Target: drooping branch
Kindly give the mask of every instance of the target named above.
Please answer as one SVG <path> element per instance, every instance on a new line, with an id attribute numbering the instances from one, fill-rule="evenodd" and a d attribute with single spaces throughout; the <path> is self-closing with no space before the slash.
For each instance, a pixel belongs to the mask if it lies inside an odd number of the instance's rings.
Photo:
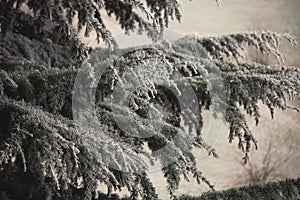
<path id="1" fill-rule="evenodd" d="M 203 124 L 201 110 L 212 108 L 214 112 L 222 114 L 223 118 L 229 125 L 229 140 L 237 139 L 240 147 L 244 152 L 247 161 L 250 147 L 256 141 L 248 127 L 242 109 L 258 122 L 260 117 L 257 102 L 262 101 L 273 112 L 275 107 L 286 109 L 286 94 L 292 98 L 299 97 L 300 92 L 299 83 L 299 70 L 295 68 L 289 68 L 274 66 L 265 66 L 252 63 L 230 62 L 226 60 L 210 59 L 206 52 L 207 46 L 202 45 L 201 39 L 189 38 L 184 38 L 169 44 L 162 44 L 146 48 L 115 51 L 111 57 L 107 59 L 103 56 L 99 56 L 98 60 L 100 64 L 104 64 L 109 67 L 99 80 L 98 87 L 94 88 L 96 92 L 96 118 L 98 126 L 86 120 L 83 135 L 79 135 L 73 123 L 70 104 L 74 82 L 79 71 L 75 68 L 62 70 L 42 68 L 38 70 L 29 70 L 25 73 L 21 73 L 17 70 L 1 71 L 0 75 L 1 111 L 7 115 L 10 122 L 6 128 L 5 139 L 6 145 L 1 146 L 1 153 L 2 165 L 8 169 L 4 162 L 10 162 L 15 155 L 20 164 L 17 168 L 22 172 L 26 167 L 26 171 L 39 174 L 51 182 L 50 186 L 55 193 L 68 195 L 66 187 L 83 187 L 82 191 L 91 197 L 97 186 L 97 181 L 106 184 L 110 193 L 115 189 L 121 189 L 126 186 L 133 196 L 140 195 L 155 194 L 152 186 L 147 184 L 148 180 L 146 176 L 135 173 L 136 169 L 147 167 L 139 155 L 152 159 L 157 158 L 164 164 L 178 155 L 178 159 L 170 165 L 164 166 L 163 171 L 169 184 L 168 188 L 171 196 L 175 198 L 175 192 L 180 182 L 181 174 L 187 181 L 192 175 L 198 182 L 202 181 L 213 187 L 196 167 L 196 161 L 190 150 L 193 145 L 198 148 L 207 150 L 210 154 L 217 156 L 215 150 L 205 143 L 200 132 Z M 120 87 L 126 88 L 127 83 L 134 78 L 139 84 L 130 96 L 128 106 L 113 104 L 107 101 L 117 87 L 118 80 Z M 182 107 L 192 103 L 190 96 L 181 95 L 182 105 L 176 99 L 176 94 L 180 94 L 180 83 L 186 83 L 191 86 L 195 94 L 199 110 L 198 116 L 194 115 L 194 107 L 184 110 L 188 115 L 181 114 Z M 137 119 L 138 128 L 130 126 L 125 130 L 118 126 L 114 117 L 118 118 L 119 122 L 130 123 L 130 118 Z M 145 119 L 149 116 L 165 116 L 166 117 L 151 124 Z M 124 172 L 106 165 L 108 158 L 112 164 L 129 170 Z M 161 87 L 155 80 L 165 80 L 166 85 L 175 90 L 171 91 L 166 87 Z M 143 138 L 134 137 L 134 134 L 150 133 L 155 136 Z M 95 78 L 98 74 L 96 70 L 92 78 L 88 72 L 83 77 L 84 81 Z M 34 149 L 25 149 L 24 144 L 34 143 Z M 29 158 L 28 153 L 39 155 L 33 160 Z M 83 186 L 77 186 L 77 180 L 83 178 Z M 186 140 L 184 133 L 189 133 L 194 136 Z M 112 157 L 105 157 L 116 149 L 118 149 Z M 154 107 L 158 103 L 163 106 L 165 110 Z M 176 73 L 181 75 L 177 80 L 173 80 Z M 84 135 L 87 143 L 79 142 Z M 89 88 L 88 82 L 84 82 L 84 89 Z M 95 50 L 96 55 L 106 50 Z M 144 149 L 144 145 L 148 145 L 149 153 Z M 188 129 L 182 129 L 181 124 L 185 124 Z M 165 151 L 156 151 L 166 146 Z M 40 167 L 34 169 L 37 162 Z M 65 119 L 57 114 L 64 114 Z M 162 127 L 161 132 L 155 127 Z"/>

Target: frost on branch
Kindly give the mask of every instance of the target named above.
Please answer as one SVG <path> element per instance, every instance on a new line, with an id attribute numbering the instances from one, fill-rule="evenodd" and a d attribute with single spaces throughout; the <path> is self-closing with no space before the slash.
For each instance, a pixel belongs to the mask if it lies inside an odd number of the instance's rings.
<path id="1" fill-rule="evenodd" d="M 151 162 L 156 159 L 162 163 L 162 171 L 168 183 L 167 189 L 173 199 L 182 178 L 189 180 L 194 177 L 199 183 L 203 182 L 213 189 L 213 186 L 196 166 L 196 155 L 192 154 L 192 147 L 204 149 L 210 154 L 217 157 L 216 151 L 204 142 L 201 131 L 204 122 L 201 114 L 204 109 L 210 109 L 225 120 L 229 127 L 229 140 L 238 139 L 238 146 L 245 154 L 246 162 L 251 145 L 256 145 L 256 141 L 248 127 L 243 112 L 252 116 L 258 124 L 260 117 L 258 103 L 261 102 L 268 107 L 272 116 L 275 108 L 288 109 L 286 98 L 296 99 L 300 96 L 299 70 L 293 67 L 265 66 L 255 63 L 247 63 L 239 59 L 242 55 L 243 45 L 253 45 L 264 53 L 271 53 L 280 59 L 281 55 L 278 51 L 279 40 L 282 35 L 269 32 L 236 34 L 214 38 L 204 38 L 186 37 L 169 43 L 165 42 L 147 47 L 110 52 L 111 57 L 105 58 L 103 49 L 94 50 L 94 54 L 100 54 L 97 62 L 109 66 L 100 78 L 97 85 L 84 85 L 83 90 L 92 87 L 95 91 L 95 119 L 97 124 L 87 122 L 83 127 L 84 135 L 80 134 L 73 120 L 71 104 L 73 85 L 79 70 L 78 68 L 61 70 L 45 67 L 20 73 L 18 68 L 8 71 L 1 63 L 0 82 L 0 113 L 8 122 L 0 126 L 3 131 L 1 135 L 0 158 L 1 174 L 7 178 L 0 180 L 1 185 L 9 183 L 28 185 L 20 180 L 13 180 L 12 177 L 29 176 L 35 177 L 30 191 L 40 191 L 33 195 L 50 196 L 54 199 L 65 198 L 91 199 L 95 197 L 98 182 L 105 184 L 109 193 L 127 188 L 132 198 L 158 199 L 155 189 L 146 172 L 136 173 L 139 169 L 147 169 L 147 164 L 138 156 L 143 156 Z M 180 88 L 182 83 L 187 83 L 193 88 L 196 98 L 195 102 L 199 108 L 197 115 L 188 106 L 190 96 L 184 96 Z M 124 95 L 128 95 L 128 105 L 120 105 L 110 99 L 118 87 L 125 89 Z M 91 69 L 91 64 L 89 70 L 85 75 L 92 80 L 99 75 L 97 70 Z M 132 89 L 129 84 L 132 77 L 137 81 L 139 87 L 134 87 L 131 95 L 127 94 Z M 116 117 L 121 124 L 136 123 L 138 126 L 129 126 L 124 130 L 116 121 Z M 160 80 L 168 86 L 163 88 L 154 80 Z M 171 164 L 163 165 L 174 158 L 178 157 Z M 291 42 L 295 42 L 293 37 L 285 35 Z M 149 123 L 149 118 L 160 118 Z M 135 137 L 143 133 L 148 137 Z M 167 147 L 163 153 L 157 150 Z M 177 73 L 181 74 L 174 81 L 174 77 Z M 28 68 L 35 66 L 24 63 Z M 108 165 L 107 159 L 114 165 Z M 119 169 L 126 167 L 125 172 Z M 181 102 L 176 99 L 179 95 Z M 87 111 L 86 116 L 91 117 Z"/>
<path id="2" fill-rule="evenodd" d="M 219 37 L 208 37 L 196 39 L 209 53 L 212 57 L 214 59 L 224 60 L 226 58 L 233 58 L 237 60 L 244 57 L 241 51 L 243 51 L 245 46 L 253 46 L 263 54 L 270 54 L 274 56 L 281 65 L 284 61 L 283 56 L 279 50 L 280 39 L 285 39 L 292 45 L 297 45 L 296 37 L 286 33 L 284 34 L 268 31 L 261 31 L 257 32 L 249 32 L 227 35 Z"/>

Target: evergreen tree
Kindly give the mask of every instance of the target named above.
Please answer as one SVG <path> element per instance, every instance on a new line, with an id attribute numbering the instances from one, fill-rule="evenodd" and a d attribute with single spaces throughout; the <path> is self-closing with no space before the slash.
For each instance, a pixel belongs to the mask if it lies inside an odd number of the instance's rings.
<path id="1" fill-rule="evenodd" d="M 92 1 L 63 1 L 59 0 L 47 1 L 26 0 L 0 1 L 1 38 L 0 43 L 0 143 L 0 194 L 3 199 L 87 199 L 119 198 L 111 192 L 127 188 L 130 193 L 130 199 L 158 199 L 154 186 L 148 176 L 146 158 L 152 163 L 155 158 L 163 165 L 161 169 L 168 184 L 167 188 L 171 198 L 177 199 L 175 193 L 182 179 L 195 178 L 198 183 L 203 182 L 213 189 L 214 187 L 196 166 L 196 156 L 192 152 L 193 147 L 206 150 L 211 156 L 218 157 L 216 150 L 206 144 L 201 135 L 203 124 L 201 112 L 205 109 L 210 109 L 229 125 L 229 142 L 238 139 L 238 146 L 244 153 L 244 159 L 247 163 L 250 145 L 258 145 L 248 126 L 244 115 L 251 115 L 258 125 L 260 117 L 258 103 L 262 101 L 269 109 L 273 118 L 275 108 L 292 109 L 287 104 L 286 99 L 298 98 L 300 94 L 299 77 L 300 73 L 296 67 L 268 66 L 246 62 L 242 53 L 246 46 L 253 46 L 263 53 L 274 55 L 281 64 L 283 60 L 279 49 L 279 39 L 286 39 L 292 44 L 297 44 L 294 36 L 269 32 L 253 32 L 228 35 L 220 37 L 199 37 L 188 36 L 172 42 L 159 42 L 153 45 L 130 49 L 118 49 L 110 31 L 106 28 L 101 11 L 106 11 L 109 16 L 114 16 L 125 33 L 136 29 L 139 33 L 145 31 L 153 40 L 157 41 L 171 19 L 181 20 L 179 0 L 115 1 L 102 0 Z M 78 31 L 84 28 L 86 37 L 94 29 L 97 34 L 97 39 L 102 40 L 115 49 L 89 49 L 78 39 Z M 108 187 L 108 194 L 104 195 L 96 189 L 101 182 Z M 78 16 L 77 31 L 71 24 Z M 120 104 L 125 96 L 128 101 L 124 104 Z M 94 104 L 91 111 L 90 103 L 92 98 Z M 194 93 L 188 93 L 190 87 Z M 52 28 L 46 26 L 50 22 Z"/>

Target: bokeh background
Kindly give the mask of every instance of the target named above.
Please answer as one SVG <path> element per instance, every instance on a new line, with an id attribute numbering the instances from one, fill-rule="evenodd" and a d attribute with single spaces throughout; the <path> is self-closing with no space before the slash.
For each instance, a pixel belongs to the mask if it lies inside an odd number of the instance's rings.
<path id="1" fill-rule="evenodd" d="M 245 165 L 242 162 L 242 155 L 241 151 L 237 149 L 237 143 L 229 144 L 227 138 L 228 134 L 228 130 L 222 121 L 213 118 L 210 112 L 205 112 L 205 126 L 203 130 L 203 134 L 207 135 L 208 142 L 216 148 L 220 156 L 218 160 L 199 153 L 198 161 L 199 167 L 207 178 L 215 185 L 217 190 L 225 189 L 238 186 L 265 182 L 292 177 L 300 177 L 300 114 L 293 110 L 282 111 L 278 110 L 275 111 L 275 118 L 272 120 L 270 114 L 264 106 L 261 106 L 262 119 L 258 126 L 255 126 L 255 121 L 249 118 L 249 124 L 254 134 L 258 140 L 259 149 L 252 151 L 249 164 Z M 165 34 L 165 39 L 171 40 L 187 34 L 197 34 L 199 37 L 204 36 L 216 36 L 226 34 L 249 31 L 269 30 L 277 32 L 288 33 L 300 37 L 300 0 L 223 0 L 219 8 L 214 0 L 193 0 L 195 1 L 182 0 L 183 13 L 183 18 L 181 23 L 175 21 L 170 23 L 169 28 Z M 120 47 L 126 47 L 151 43 L 151 41 L 144 36 L 137 35 L 133 33 L 129 36 L 123 34 L 122 31 L 115 22 L 113 18 L 106 17 L 107 26 L 111 29 Z M 300 67 L 300 46 L 291 46 L 286 42 L 282 42 L 281 50 L 285 57 L 285 61 L 284 65 Z M 165 187 L 166 184 L 160 171 L 155 165 L 150 171 L 150 175 L 162 199 L 168 199 L 168 194 Z M 194 181 L 182 183 L 178 192 L 180 194 L 187 193 L 193 195 L 198 195 L 209 189 L 204 184 L 198 185 Z M 271 65 L 277 63 L 272 57 L 264 56 L 253 50 L 246 51 L 248 60 Z M 95 39 L 92 33 L 90 38 L 83 38 L 86 43 L 93 47 L 102 46 L 95 42 Z M 300 106 L 299 100 L 287 103 L 291 106 Z"/>

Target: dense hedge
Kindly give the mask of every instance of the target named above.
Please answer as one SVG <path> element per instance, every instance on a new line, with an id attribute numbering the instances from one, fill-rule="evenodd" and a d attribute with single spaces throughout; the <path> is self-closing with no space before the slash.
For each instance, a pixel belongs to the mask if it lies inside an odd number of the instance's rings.
<path id="1" fill-rule="evenodd" d="M 269 183 L 265 185 L 254 185 L 246 187 L 235 188 L 223 191 L 217 192 L 209 192 L 205 193 L 199 197 L 195 197 L 184 195 L 180 197 L 180 200 L 255 200 L 259 199 L 262 200 L 293 200 L 300 199 L 300 178 L 296 179 L 288 179 L 284 181 L 274 182 Z"/>

